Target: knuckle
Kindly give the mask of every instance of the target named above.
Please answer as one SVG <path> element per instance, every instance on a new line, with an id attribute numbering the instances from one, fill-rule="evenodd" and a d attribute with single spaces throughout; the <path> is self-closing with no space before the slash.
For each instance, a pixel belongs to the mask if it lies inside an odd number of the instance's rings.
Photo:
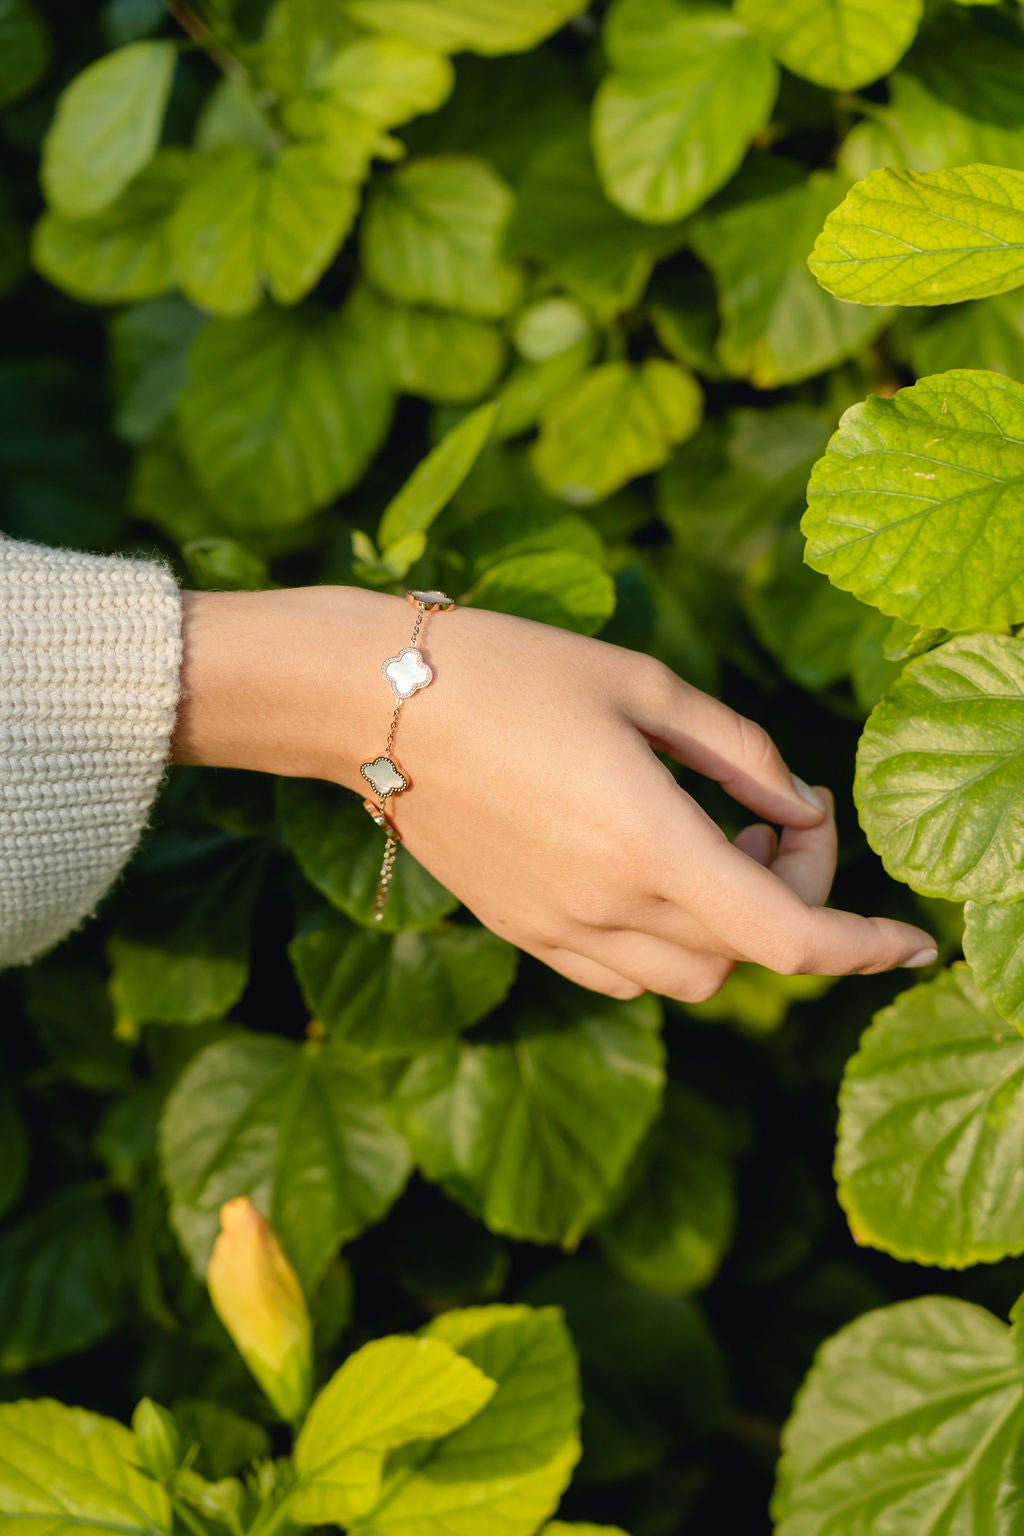
<path id="1" fill-rule="evenodd" d="M 708 1001 L 718 993 L 732 969 L 732 965 L 724 961 L 718 964 L 709 965 L 698 973 L 691 975 L 683 986 L 672 994 L 682 1001 L 691 1004 L 698 1004 Z"/>
<path id="2" fill-rule="evenodd" d="M 757 723 L 743 716 L 736 716 L 740 750 L 743 760 L 756 767 L 773 768 L 777 767 L 781 761 L 773 741 L 764 728 Z"/>
<path id="3" fill-rule="evenodd" d="M 796 976 L 811 973 L 814 967 L 806 945 L 801 941 L 789 941 L 777 947 L 770 958 L 766 963 L 769 968 L 781 975 Z"/>

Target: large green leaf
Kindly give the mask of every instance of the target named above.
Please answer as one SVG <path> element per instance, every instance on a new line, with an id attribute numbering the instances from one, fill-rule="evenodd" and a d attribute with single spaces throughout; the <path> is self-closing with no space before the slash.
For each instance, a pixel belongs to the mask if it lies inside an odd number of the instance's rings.
<path id="1" fill-rule="evenodd" d="M 1024 1155 L 1024 1041 L 986 1002 L 963 965 L 902 993 L 894 1004 L 877 1015 L 847 1067 L 841 1090 L 836 1170 L 839 1197 L 857 1240 L 906 1260 L 959 1268 L 1024 1252 L 1024 1193 L 1019 1174 Z"/>
<path id="2" fill-rule="evenodd" d="M 151 158 L 157 146 L 178 52 L 171 41 L 144 41 L 125 46 L 88 65 L 61 94 L 52 124 L 44 142 L 41 177 L 48 202 L 60 213 L 71 219 L 89 218 L 113 202 Z"/>
<path id="3" fill-rule="evenodd" d="M 914 331 L 909 339 L 907 353 L 917 376 L 938 373 L 946 369 L 985 369 L 1020 379 L 1024 374 L 1024 288 L 1010 293 L 954 306 L 936 313 L 935 318 Z"/>
<path id="4" fill-rule="evenodd" d="M 399 36 L 369 37 L 359 35 L 333 55 L 317 73 L 315 96 L 300 96 L 290 104 L 290 121 L 297 124 L 302 119 L 295 114 L 312 109 L 343 162 L 347 157 L 343 137 L 362 137 L 361 124 L 366 123 L 377 129 L 391 128 L 423 112 L 434 112 L 450 94 L 455 75 L 450 61 L 436 50 Z M 318 17 L 314 30 L 322 37 L 324 21 Z M 365 139 L 372 146 L 379 137 L 373 134 Z"/>
<path id="5" fill-rule="evenodd" d="M 934 305 L 999 294 L 1024 284 L 1024 172 L 990 165 L 971 165 L 959 169 L 920 173 L 889 167 L 875 170 L 852 188 L 840 205 L 828 216 L 807 263 L 822 286 L 839 298 L 863 304 Z"/>
<path id="6" fill-rule="evenodd" d="M 1024 1034 L 1024 902 L 988 905 L 970 901 L 965 906 L 964 953 L 977 985 L 1002 1018 L 1012 1023 Z"/>
<path id="7" fill-rule="evenodd" d="M 468 414 L 428 453 L 382 513 L 377 538 L 381 549 L 412 533 L 426 532 L 463 483 L 480 454 L 492 431 L 499 408 L 497 402 L 487 402 Z"/>
<path id="8" fill-rule="evenodd" d="M 120 310 L 110 324 L 110 359 L 117 407 L 113 426 L 119 436 L 133 443 L 145 442 L 171 421 L 176 400 L 186 381 L 190 346 L 202 321 L 198 313 L 177 295 L 170 295 Z"/>
<path id="9" fill-rule="evenodd" d="M 848 594 L 820 580 L 803 561 L 803 539 L 794 524 L 772 548 L 750 565 L 742 590 L 743 607 L 759 640 L 777 659 L 786 673 L 803 687 L 812 690 L 826 689 L 850 674 L 852 648 L 866 623 L 885 629 L 885 620 Z"/>
<path id="10" fill-rule="evenodd" d="M 387 933 L 428 927 L 458 907 L 458 901 L 405 850 L 400 847 L 382 921 L 374 921 L 374 903 L 384 846 L 383 835 L 351 793 L 325 781 L 283 779 L 278 782 L 278 807 L 283 836 L 309 880 L 353 921 Z"/>
<path id="11" fill-rule="evenodd" d="M 639 302 L 657 257 L 677 248 L 683 239 L 679 226 L 660 228 L 636 222 L 607 200 L 599 180 L 585 122 L 551 138 L 530 158 L 517 187 L 516 205 L 507 230 L 506 249 L 510 255 L 540 260 L 551 276 L 580 298 L 604 323 Z"/>
<path id="12" fill-rule="evenodd" d="M 717 352 L 728 372 L 746 376 L 761 389 L 797 382 L 823 371 L 857 350 L 885 324 L 888 312 L 844 305 L 824 292 L 807 270 L 806 255 L 823 220 L 843 194 L 848 182 L 840 172 L 807 172 L 789 161 L 775 159 L 754 161 L 693 224 L 693 247 L 714 274 L 723 324 Z"/>
<path id="13" fill-rule="evenodd" d="M 602 181 L 611 200 L 636 217 L 661 223 L 684 217 L 724 184 L 737 168 L 753 136 L 765 126 L 771 114 L 778 85 L 778 71 L 763 43 L 730 11 L 707 0 L 614 0 L 605 21 L 604 42 L 612 71 L 599 88 L 594 105 L 594 145 Z"/>
<path id="14" fill-rule="evenodd" d="M 567 994 L 559 1011 L 535 1007 L 511 1020 L 511 1040 L 492 1043 L 455 1044 L 424 1054 L 409 1066 L 396 1091 L 396 1111 L 424 1173 L 481 1215 L 491 1230 L 534 1241 L 574 1244 L 607 1204 L 658 1107 L 663 1080 L 659 1009 L 651 997 L 622 1005 L 581 992 Z"/>
<path id="15" fill-rule="evenodd" d="M 1024 755 L 1024 643 L 1001 635 L 962 636 L 910 661 L 870 717 L 859 745 L 854 793 L 865 833 L 890 874 L 925 894 L 953 900 L 1014 901 L 1024 895 L 1024 873 L 1019 852 L 1024 831 L 1024 805 L 1019 792 Z"/>
<path id="16" fill-rule="evenodd" d="M 36 269 L 54 285 L 87 302 L 116 303 L 145 299 L 162 294 L 175 285 L 175 271 L 168 230 L 168 218 L 189 178 L 190 158 L 181 150 L 163 150 L 151 162 L 114 202 L 92 217 L 74 220 L 54 212 L 45 212 L 34 229 L 31 254 Z"/>
<path id="17" fill-rule="evenodd" d="M 247 315 L 260 304 L 265 290 L 280 304 L 294 304 L 308 293 L 324 272 L 354 220 L 358 205 L 358 188 L 337 176 L 327 149 L 316 143 L 288 144 L 272 159 L 252 145 L 238 145 L 214 157 L 197 177 L 179 203 L 170 225 L 177 276 L 187 297 L 202 308 L 227 319 Z"/>
<path id="18" fill-rule="evenodd" d="M 0 1240 L 0 1373 L 16 1374 L 29 1367 L 89 1348 L 111 1331 L 120 1315 L 122 1255 L 106 1208 L 97 1199 L 95 1190 L 70 1187 L 19 1223 L 10 1225 Z"/>
<path id="19" fill-rule="evenodd" d="M 413 1055 L 479 1021 L 503 1000 L 514 980 L 518 951 L 483 927 L 448 924 L 391 935 L 348 923 L 330 911 L 293 941 L 290 950 L 309 1008 L 331 1035 L 374 1057 Z"/>
<path id="20" fill-rule="evenodd" d="M 765 42 L 779 61 L 795 73 L 827 89 L 856 90 L 890 71 L 912 42 L 923 14 L 923 0 L 737 0 L 737 13 Z"/>
<path id="21" fill-rule="evenodd" d="M 960 629 L 1024 620 L 1024 554 L 1019 541 L 1020 507 L 1024 474 L 1024 386 L 993 372 L 954 370 L 922 380 L 889 399 L 874 396 L 848 409 L 812 475 L 802 527 L 808 541 L 806 560 L 834 583 L 887 613 L 925 627 Z"/>
<path id="22" fill-rule="evenodd" d="M 561 500 L 583 506 L 603 499 L 637 476 L 658 468 L 667 460 L 674 446 L 690 437 L 700 425 L 704 397 L 696 379 L 679 365 L 654 357 L 634 366 L 625 362 L 608 362 L 586 372 L 546 409 L 541 418 L 541 430 L 531 458 L 543 486 Z"/>
<path id="23" fill-rule="evenodd" d="M 251 922 L 267 851 L 258 841 L 221 835 L 198 845 L 186 844 L 148 876 L 140 871 L 132 876 L 118 910 L 110 940 L 111 992 L 119 1023 L 135 1032 L 142 1023 L 192 1024 L 223 1017 L 239 999 L 248 979 Z"/>
<path id="24" fill-rule="evenodd" d="M 198 334 L 191 356 L 191 378 L 177 405 L 186 453 L 199 483 L 220 506 L 226 519 L 241 529 L 271 527 L 300 520 L 358 481 L 384 438 L 390 424 L 393 400 L 380 359 L 339 315 L 326 316 L 310 310 L 296 313 L 267 308 L 239 322 L 212 322 Z"/>
<path id="25" fill-rule="evenodd" d="M 427 46 L 453 52 L 466 49 L 490 56 L 529 49 L 585 7 L 585 0 L 342 0 L 344 13 L 360 24 L 386 32 L 395 31 Z"/>
<path id="26" fill-rule="evenodd" d="M 311 1042 L 301 1045 L 272 1035 L 237 1035 L 211 1045 L 194 1057 L 170 1094 L 159 1130 L 163 1173 L 171 1198 L 171 1221 L 197 1273 L 203 1275 L 217 1231 L 220 1204 L 245 1194 L 261 1209 L 278 1234 L 305 1287 L 310 1291 L 341 1243 L 381 1217 L 401 1191 L 409 1171 L 408 1149 L 394 1128 L 376 1075 L 369 1065 L 333 1045 Z"/>
<path id="27" fill-rule="evenodd" d="M 390 303 L 364 284 L 354 290 L 345 306 L 349 319 L 369 336 L 381 356 L 392 388 L 440 403 L 473 403 L 489 392 L 501 373 L 506 358 L 506 345 L 500 329 L 494 323 L 460 314 Z"/>
<path id="28" fill-rule="evenodd" d="M 561 1314 L 554 1308 L 533 1309 L 525 1306 L 496 1306 L 447 1311 L 427 1326 L 425 1336 L 450 1345 L 498 1385 L 493 1398 L 466 1424 L 441 1440 L 413 1446 L 391 1459 L 379 1505 L 365 1519 L 369 1536 L 480 1536 L 533 1536 L 540 1524 L 554 1512 L 579 1455 L 578 1425 L 580 1408 L 577 1366 L 572 1343 Z"/>
<path id="29" fill-rule="evenodd" d="M 657 1290 L 687 1295 L 710 1282 L 731 1240 L 736 1214 L 729 1128 L 720 1111 L 691 1090 L 675 1087 L 667 1093 L 664 1113 L 652 1129 L 624 1183 L 620 1200 L 598 1230 L 598 1239 L 609 1262 L 629 1278 Z"/>
<path id="30" fill-rule="evenodd" d="M 1024 1428 L 1024 1387 L 1008 1329 L 982 1308 L 949 1297 L 928 1297 L 873 1311 L 842 1330 L 821 1348 L 783 1434 L 783 1452 L 773 1506 L 776 1536 L 839 1536 L 839 1532 L 914 1532 L 914 1536 L 953 1536 L 1012 1536 L 1020 1495 L 1020 1438 Z"/>
<path id="31" fill-rule="evenodd" d="M 586 634 L 597 633 L 614 612 L 616 597 L 614 581 L 605 569 L 587 556 L 571 548 L 513 555 L 488 566 L 463 600 L 472 605 L 552 624 Z"/>
<path id="32" fill-rule="evenodd" d="M 379 1501 L 386 1453 L 413 1440 L 436 1440 L 471 1420 L 495 1394 L 497 1384 L 451 1346 L 436 1338 L 391 1337 L 371 1342 L 349 1357 L 324 1387 L 312 1405 L 295 1445 L 296 1490 L 289 1501 L 290 1515 L 297 1521 L 346 1523 L 370 1510 Z"/>
<path id="33" fill-rule="evenodd" d="M 501 256 L 501 245 L 513 202 L 508 186 L 485 162 L 468 156 L 453 155 L 413 160 L 376 182 L 369 195 L 361 232 L 361 250 L 364 273 L 387 297 L 402 303 L 428 305 L 486 318 L 503 316 L 516 304 L 522 282 L 518 270 Z"/>
<path id="34" fill-rule="evenodd" d="M 0 0 L 0 105 L 5 105 L 24 94 L 35 84 L 47 67 L 50 54 L 48 33 L 31 0 Z"/>
<path id="35" fill-rule="evenodd" d="M 133 1434 L 113 1420 L 44 1398 L 0 1404 L 0 1517 L 33 1536 L 60 1536 L 73 1531 L 76 1536 L 171 1536 L 172 1516 L 167 1491 L 139 1468 Z"/>

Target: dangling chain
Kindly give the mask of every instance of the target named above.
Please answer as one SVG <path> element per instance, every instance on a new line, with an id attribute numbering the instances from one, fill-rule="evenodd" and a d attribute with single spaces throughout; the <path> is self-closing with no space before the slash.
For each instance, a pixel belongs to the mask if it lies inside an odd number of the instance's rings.
<path id="1" fill-rule="evenodd" d="M 454 609 L 454 601 L 442 592 L 410 590 L 404 595 L 418 610 L 408 645 L 398 655 L 389 657 L 381 664 L 381 674 L 389 684 L 396 701 L 383 754 L 360 765 L 360 772 L 373 789 L 376 799 L 367 798 L 361 803 L 377 824 L 386 829 L 387 833 L 374 905 L 373 921 L 382 921 L 401 835 L 391 817 L 384 808 L 384 802 L 411 787 L 411 782 L 392 755 L 401 709 L 407 698 L 430 684 L 434 675 L 416 644 L 426 616 L 436 611 Z"/>

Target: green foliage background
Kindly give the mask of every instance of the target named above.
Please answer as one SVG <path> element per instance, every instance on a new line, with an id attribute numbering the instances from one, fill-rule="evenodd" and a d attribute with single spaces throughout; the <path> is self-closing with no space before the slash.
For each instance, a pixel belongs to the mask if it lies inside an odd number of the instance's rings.
<path id="1" fill-rule="evenodd" d="M 552 1514 L 644 1535 L 765 1530 L 781 1427 L 820 1341 L 833 1332 L 792 1418 L 775 1512 L 784 1536 L 866 1529 L 881 1475 L 835 1450 L 845 1433 L 927 1498 L 902 1529 L 928 1531 L 976 1497 L 980 1532 L 1003 1532 L 1024 1414 L 1019 1341 L 1001 1325 L 1020 1290 L 1023 1050 L 1016 790 L 1024 683 L 1018 492 L 1024 362 L 1024 30 L 1016 4 L 651 0 L 212 0 L 203 7 L 0 0 L 0 471 L 6 532 L 55 544 L 169 555 L 188 584 L 221 588 L 324 581 L 429 586 L 648 651 L 766 725 L 798 773 L 837 790 L 843 839 L 838 902 L 927 923 L 956 960 L 966 897 L 968 959 L 899 997 L 902 976 L 826 982 L 740 969 L 710 1004 L 613 1003 L 565 985 L 482 929 L 402 853 L 383 933 L 370 924 L 380 836 L 352 797 L 328 785 L 174 769 L 146 846 L 96 922 L 30 971 L 0 977 L 0 1428 L 72 1452 L 85 1430 L 49 1397 L 127 1422 L 142 1395 L 172 1407 L 199 1478 L 181 1495 L 202 1529 L 264 1529 L 287 1482 L 288 1428 L 273 1421 L 211 1311 L 202 1280 L 222 1200 L 247 1193 L 272 1220 L 312 1300 L 321 1384 L 365 1341 L 422 1328 L 503 1383 L 502 1412 L 432 1436 L 438 1476 L 469 1502 L 453 1517 L 422 1468 L 351 1530 L 533 1536 Z M 181 1510 L 128 1465 L 148 1440 L 101 1429 L 143 1532 L 183 1530 Z M 923 538 L 887 516 L 904 472 L 926 475 L 936 511 Z M 955 762 L 966 710 L 987 768 L 964 802 Z M 872 844 L 920 896 L 887 882 L 855 823 L 850 798 L 859 731 L 873 709 L 860 752 L 857 799 Z M 0 1455 L 0 1515 L 32 1510 L 16 1457 Z M 482 1504 L 474 1504 L 458 1434 L 477 1435 Z M 842 1085 L 837 1204 L 830 1167 L 839 1079 L 877 1009 Z M 842 518 L 873 518 L 864 553 L 849 554 Z M 737 807 L 687 783 L 730 831 Z M 939 471 L 916 469 L 935 431 L 945 434 Z M 583 1386 L 582 1459 L 578 1457 L 575 1358 Z M 241 1469 L 244 1495 L 208 1492 Z"/>

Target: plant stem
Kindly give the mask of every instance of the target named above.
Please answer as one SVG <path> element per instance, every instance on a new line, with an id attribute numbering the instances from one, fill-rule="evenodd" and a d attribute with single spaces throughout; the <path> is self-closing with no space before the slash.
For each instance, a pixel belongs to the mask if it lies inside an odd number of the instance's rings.
<path id="1" fill-rule="evenodd" d="M 249 77 L 246 68 L 220 41 L 184 0 L 164 0 L 165 7 L 187 35 L 232 79 L 244 81 Z"/>

